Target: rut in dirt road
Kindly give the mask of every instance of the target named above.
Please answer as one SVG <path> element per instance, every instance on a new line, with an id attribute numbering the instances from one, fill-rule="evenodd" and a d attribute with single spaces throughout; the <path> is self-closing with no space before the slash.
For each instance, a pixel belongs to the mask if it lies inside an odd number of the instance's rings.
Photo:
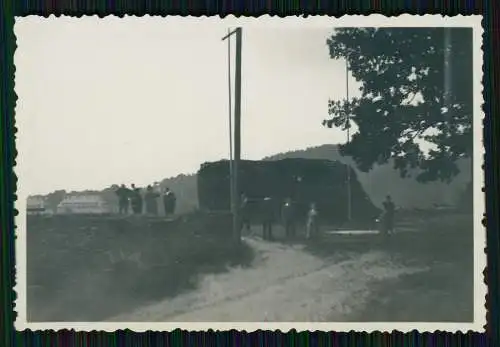
<path id="1" fill-rule="evenodd" d="M 244 241 L 256 250 L 257 256 L 251 268 L 233 268 L 227 273 L 203 276 L 197 289 L 179 295 L 125 314 L 111 318 L 107 321 L 293 321 L 343 321 L 350 315 L 362 308 L 370 293 L 369 284 L 374 280 L 392 279 L 404 274 L 417 272 L 423 269 L 403 267 L 392 262 L 386 253 L 372 250 L 362 254 L 351 254 L 341 253 L 325 260 L 307 253 L 302 246 L 293 246 L 276 243 L 267 243 L 255 238 L 249 238 Z"/>

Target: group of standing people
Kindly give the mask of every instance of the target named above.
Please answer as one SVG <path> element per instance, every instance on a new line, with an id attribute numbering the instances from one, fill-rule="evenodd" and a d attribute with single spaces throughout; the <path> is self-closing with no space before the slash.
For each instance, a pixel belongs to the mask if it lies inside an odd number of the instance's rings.
<path id="1" fill-rule="evenodd" d="M 292 237 L 296 236 L 296 230 L 298 222 L 297 213 L 297 206 L 293 203 L 292 199 L 288 198 L 285 202 L 281 209 L 281 214 L 283 223 L 285 228 L 285 232 L 287 236 Z M 316 206 L 316 203 L 312 202 L 309 206 L 306 216 L 306 239 L 310 239 L 319 235 L 319 213 Z"/>
<path id="2" fill-rule="evenodd" d="M 176 200 L 176 196 L 168 187 L 161 193 L 150 185 L 148 185 L 144 194 L 141 189 L 132 184 L 130 189 L 126 185 L 122 184 L 116 191 L 118 199 L 119 214 L 123 214 L 128 215 L 130 210 L 131 210 L 134 215 L 141 215 L 144 210 L 146 214 L 154 216 L 159 215 L 158 198 L 162 197 L 165 213 L 166 216 L 173 215 L 175 211 Z"/>
<path id="3" fill-rule="evenodd" d="M 273 240 L 272 228 L 276 221 L 276 207 L 272 197 L 265 197 L 259 204 L 258 215 L 262 221 L 263 237 L 264 240 Z M 300 219 L 297 212 L 297 205 L 293 202 L 291 198 L 287 198 L 281 205 L 279 211 L 281 223 L 284 226 L 286 237 L 292 237 L 296 236 L 296 232 Z M 383 208 L 383 212 L 380 220 L 381 224 L 380 226 L 382 234 L 390 234 L 394 232 L 394 227 L 395 205 L 390 195 L 387 195 L 382 204 Z M 312 202 L 308 208 L 305 220 L 306 238 L 310 239 L 319 236 L 319 213 L 316 203 Z M 248 232 L 251 226 L 252 212 L 249 206 L 249 198 L 242 193 L 240 210 L 241 218 L 241 228 L 245 228 Z"/>
<path id="4" fill-rule="evenodd" d="M 266 197 L 261 201 L 259 201 L 259 215 L 262 223 L 263 235 L 263 239 L 268 240 L 274 240 L 272 229 L 277 219 L 276 206 L 272 197 Z M 287 198 L 280 206 L 279 211 L 279 220 L 285 229 L 285 233 L 288 238 L 296 236 L 297 225 L 299 221 L 297 217 L 296 205 L 291 198 Z M 319 234 L 319 224 L 318 220 L 319 214 L 315 203 L 311 203 L 307 212 L 306 223 L 306 238 L 309 239 Z M 244 193 L 241 198 L 241 204 L 240 208 L 241 214 L 241 227 L 249 230 L 251 222 L 252 214 L 249 207 L 249 199 Z"/>

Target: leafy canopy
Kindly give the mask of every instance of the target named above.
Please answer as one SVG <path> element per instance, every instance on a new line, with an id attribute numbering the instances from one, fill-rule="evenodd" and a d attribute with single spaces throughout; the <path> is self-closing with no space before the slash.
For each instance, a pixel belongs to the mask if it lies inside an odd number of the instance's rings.
<path id="1" fill-rule="evenodd" d="M 327 41 L 332 59 L 346 58 L 352 76 L 360 83 L 361 96 L 349 100 L 329 101 L 329 118 L 323 122 L 325 126 L 346 129 L 354 123 L 358 129 L 347 144 L 341 146 L 342 154 L 352 156 L 360 170 L 368 172 L 375 163 L 382 164 L 391 160 L 404 178 L 412 171 L 418 172 L 416 179 L 423 182 L 436 180 L 449 181 L 459 172 L 455 161 L 472 155 L 473 74 L 472 63 L 472 28 L 340 28 Z"/>

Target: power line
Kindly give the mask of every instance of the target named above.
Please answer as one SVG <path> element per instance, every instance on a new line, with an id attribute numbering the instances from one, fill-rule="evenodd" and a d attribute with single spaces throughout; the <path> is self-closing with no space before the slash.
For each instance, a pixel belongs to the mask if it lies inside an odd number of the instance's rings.
<path id="1" fill-rule="evenodd" d="M 233 158 L 232 127 L 232 104 L 231 67 L 231 41 L 232 40 L 228 39 L 228 90 L 229 96 L 228 94 L 229 110 L 229 160 L 230 182 L 231 209 L 234 214 L 234 202 L 232 198 L 234 194 L 233 167 Z M 228 30 L 228 38 L 231 33 L 229 28 Z"/>
<path id="2" fill-rule="evenodd" d="M 346 59 L 346 98 L 347 102 L 346 113 L 347 143 L 348 145 L 350 142 L 350 116 L 349 93 L 349 64 L 347 56 Z M 351 169 L 350 165 L 347 165 L 347 217 L 349 222 L 352 218 L 351 195 Z"/>

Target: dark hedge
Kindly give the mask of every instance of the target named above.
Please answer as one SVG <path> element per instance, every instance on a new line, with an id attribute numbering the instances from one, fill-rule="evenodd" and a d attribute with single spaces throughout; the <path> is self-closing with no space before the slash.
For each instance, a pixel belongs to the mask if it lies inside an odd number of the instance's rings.
<path id="1" fill-rule="evenodd" d="M 253 206 L 254 214 L 258 214 L 258 204 L 264 197 L 269 196 L 277 203 L 277 213 L 280 205 L 288 196 L 295 202 L 300 216 L 305 217 L 305 213 L 310 203 L 315 201 L 323 220 L 342 225 L 347 219 L 348 194 L 347 185 L 348 170 L 350 170 L 351 193 L 352 203 L 352 221 L 367 222 L 373 220 L 380 212 L 373 204 L 357 179 L 356 173 L 351 167 L 336 161 L 308 159 L 285 159 L 276 161 L 251 161 L 245 160 L 240 162 L 239 173 L 240 192 L 248 196 Z M 224 160 L 216 162 L 206 163 L 202 165 L 198 173 L 198 191 L 199 205 L 201 209 L 212 211 L 230 210 L 229 161 Z"/>

